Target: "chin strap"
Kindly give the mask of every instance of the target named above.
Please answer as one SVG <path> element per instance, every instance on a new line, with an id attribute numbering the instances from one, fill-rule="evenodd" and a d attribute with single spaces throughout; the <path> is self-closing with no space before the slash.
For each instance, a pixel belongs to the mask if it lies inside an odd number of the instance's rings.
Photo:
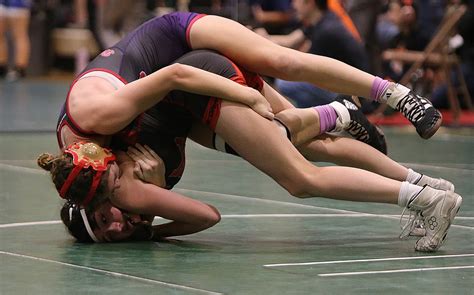
<path id="1" fill-rule="evenodd" d="M 72 184 L 82 169 L 86 169 L 90 167 L 97 172 L 94 175 L 91 186 L 88 193 L 82 203 L 85 207 L 93 198 L 101 179 L 103 172 L 107 170 L 108 164 L 116 159 L 115 155 L 108 149 L 103 148 L 96 144 L 91 142 L 79 142 L 71 145 L 63 152 L 72 155 L 74 167 L 61 188 L 59 193 L 62 199 L 67 199 L 66 195 Z"/>

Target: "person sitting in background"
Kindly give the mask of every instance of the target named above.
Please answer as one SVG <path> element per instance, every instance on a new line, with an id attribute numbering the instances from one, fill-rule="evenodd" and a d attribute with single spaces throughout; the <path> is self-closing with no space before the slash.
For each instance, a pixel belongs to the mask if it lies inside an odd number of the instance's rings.
<path id="1" fill-rule="evenodd" d="M 268 38 L 277 44 L 288 47 L 295 48 L 314 54 L 330 57 L 341 61 L 364 71 L 368 69 L 368 58 L 362 43 L 354 38 L 353 34 L 348 30 L 338 17 L 332 11 L 328 10 L 328 0 L 293 0 L 293 6 L 302 26 L 288 35 L 278 36 L 267 35 L 265 31 L 256 31 L 260 34 Z M 274 82 L 277 89 L 283 94 L 289 98 L 299 107 L 306 107 L 325 104 L 332 102 L 338 93 L 327 91 L 306 82 L 288 81 L 278 79 Z"/>
<path id="2" fill-rule="evenodd" d="M 291 7 L 291 0 L 280 0 L 276 1 L 262 0 L 250 0 L 249 3 L 251 10 L 251 14 L 255 22 L 255 23 L 250 25 L 253 27 L 259 27 L 264 29 L 271 34 L 284 34 L 289 32 L 293 26 L 293 13 Z"/>

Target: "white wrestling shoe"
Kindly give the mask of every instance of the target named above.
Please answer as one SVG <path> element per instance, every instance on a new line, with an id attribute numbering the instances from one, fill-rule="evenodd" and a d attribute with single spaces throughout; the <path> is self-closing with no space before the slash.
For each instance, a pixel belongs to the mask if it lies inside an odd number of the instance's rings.
<path id="1" fill-rule="evenodd" d="M 418 211 L 417 213 L 410 211 L 410 216 L 409 214 L 408 220 L 405 224 L 405 226 L 401 226 L 402 230 L 400 237 L 401 239 L 405 238 L 409 236 L 413 236 L 420 237 L 425 236 L 426 232 L 424 227 L 423 218 Z M 452 183 L 444 179 L 440 178 L 435 179 L 428 176 L 422 174 L 422 176 L 414 184 L 421 186 L 427 185 L 435 189 L 445 191 L 450 191 L 454 192 L 455 187 Z M 402 212 L 400 223 L 402 222 L 403 218 L 404 212 Z M 412 217 L 415 220 L 411 221 Z"/>
<path id="2" fill-rule="evenodd" d="M 439 190 L 450 191 L 454 192 L 455 188 L 455 186 L 450 182 L 444 179 L 440 178 L 432 178 L 428 176 L 422 174 L 421 178 L 416 182 L 412 184 L 414 184 L 420 186 L 422 186 L 427 185 L 431 187 Z"/>
<path id="3" fill-rule="evenodd" d="M 462 197 L 451 191 L 443 191 L 435 189 L 425 185 L 423 189 L 419 192 L 407 206 L 407 209 L 411 211 L 407 224 L 403 227 L 401 237 L 408 236 L 411 231 L 416 227 L 416 223 L 422 222 L 425 235 L 416 242 L 415 247 L 415 251 L 428 252 L 432 252 L 439 249 L 446 237 L 449 228 L 461 206 L 462 201 Z M 414 212 L 415 214 L 414 218 L 410 218 Z"/>

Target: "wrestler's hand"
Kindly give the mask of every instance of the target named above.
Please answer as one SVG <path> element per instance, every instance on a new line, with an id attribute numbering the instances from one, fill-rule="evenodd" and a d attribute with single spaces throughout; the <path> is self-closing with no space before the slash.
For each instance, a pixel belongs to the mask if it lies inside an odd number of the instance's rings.
<path id="1" fill-rule="evenodd" d="M 254 102 L 250 107 L 256 112 L 260 115 L 270 120 L 273 120 L 274 116 L 274 114 L 270 104 L 264 96 L 258 91 L 252 88 L 249 88 L 254 91 Z"/>
<path id="2" fill-rule="evenodd" d="M 136 144 L 135 147 L 128 147 L 127 153 L 135 162 L 134 170 L 134 174 L 140 179 L 146 182 L 154 184 L 160 187 L 166 187 L 165 174 L 165 166 L 163 160 L 149 147 L 147 145 L 143 146 L 140 144 Z"/>

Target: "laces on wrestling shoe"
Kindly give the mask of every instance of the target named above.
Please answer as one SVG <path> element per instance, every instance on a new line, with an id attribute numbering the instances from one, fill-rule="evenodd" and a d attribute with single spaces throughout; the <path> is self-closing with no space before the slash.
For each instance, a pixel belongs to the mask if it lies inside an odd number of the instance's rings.
<path id="1" fill-rule="evenodd" d="M 368 144 L 385 154 L 387 154 L 387 147 L 383 131 L 371 123 L 357 106 L 351 96 L 343 95 L 339 95 L 331 105 L 335 109 L 338 114 L 338 119 L 336 123 L 336 129 L 345 131 L 351 135 L 355 139 Z"/>
<path id="2" fill-rule="evenodd" d="M 424 236 L 426 232 L 424 228 L 424 220 L 421 211 L 414 211 L 410 210 L 408 206 L 404 208 L 400 217 L 400 227 L 402 231 L 399 236 L 400 239 L 404 239 L 410 236 Z M 402 226 L 404 216 L 407 208 L 409 211 L 408 220 Z"/>
<path id="3" fill-rule="evenodd" d="M 426 139 L 430 138 L 439 128 L 441 124 L 442 120 L 442 116 L 440 112 L 434 108 L 430 101 L 410 91 L 409 93 L 396 104 L 396 109 L 404 115 L 416 128 L 417 133 L 423 138 Z"/>

